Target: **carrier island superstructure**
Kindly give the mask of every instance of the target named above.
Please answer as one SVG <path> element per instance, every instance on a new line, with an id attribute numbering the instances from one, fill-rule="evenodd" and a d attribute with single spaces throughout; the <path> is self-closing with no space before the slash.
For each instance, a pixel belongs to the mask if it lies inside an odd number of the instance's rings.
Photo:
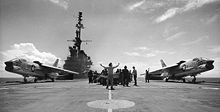
<path id="1" fill-rule="evenodd" d="M 75 37 L 71 40 L 66 40 L 75 44 L 73 46 L 69 46 L 69 55 L 65 61 L 65 65 L 64 63 L 63 68 L 65 69 L 74 71 L 79 72 L 79 75 L 68 75 L 68 76 L 64 78 L 66 79 L 83 78 L 84 78 L 88 77 L 86 75 L 87 71 L 91 68 L 92 62 L 90 56 L 87 55 L 84 50 L 81 49 L 81 46 L 82 42 L 91 42 L 91 40 L 81 40 L 81 33 L 83 28 L 84 30 L 84 25 L 80 22 L 82 22 L 82 12 L 79 12 L 77 20 L 78 22 L 75 26 L 76 28 L 75 33 Z"/>

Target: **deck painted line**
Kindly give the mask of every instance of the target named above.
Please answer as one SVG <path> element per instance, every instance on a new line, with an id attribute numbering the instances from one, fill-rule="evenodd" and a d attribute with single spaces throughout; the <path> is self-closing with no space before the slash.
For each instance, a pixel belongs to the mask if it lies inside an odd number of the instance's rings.
<path id="1" fill-rule="evenodd" d="M 5 90 L 10 88 L 1 87 L 3 88 L 0 88 L 0 90 Z"/>
<path id="2" fill-rule="evenodd" d="M 108 112 L 112 112 L 112 108 L 111 110 L 109 107 Z"/>
<path id="3" fill-rule="evenodd" d="M 215 90 L 219 90 L 219 88 L 206 87 L 202 87 L 202 89 L 208 89 Z"/>
<path id="4" fill-rule="evenodd" d="M 90 107 L 95 108 L 107 109 L 108 112 L 112 112 L 113 110 L 113 109 L 128 108 L 132 107 L 136 104 L 135 103 L 127 100 L 116 100 L 112 98 L 112 94 L 111 90 L 108 90 L 108 99 L 104 100 L 97 100 L 89 102 L 86 104 Z"/>
<path id="5" fill-rule="evenodd" d="M 109 90 L 108 95 L 108 99 L 111 100 L 112 98 L 111 90 Z"/>
<path id="6" fill-rule="evenodd" d="M 40 88 L 45 89 L 43 88 L 47 89 L 51 89 L 55 87 L 37 87 L 35 88 L 39 88 L 42 89 Z"/>
<path id="7" fill-rule="evenodd" d="M 111 90 L 109 90 L 108 95 L 108 99 L 111 100 L 112 100 L 112 97 Z M 108 112 L 112 112 L 112 109 L 110 108 L 108 108 Z"/>

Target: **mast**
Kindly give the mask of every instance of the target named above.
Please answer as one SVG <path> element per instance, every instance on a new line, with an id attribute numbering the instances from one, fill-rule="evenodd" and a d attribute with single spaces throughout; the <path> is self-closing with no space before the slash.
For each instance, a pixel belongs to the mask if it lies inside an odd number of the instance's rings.
<path id="1" fill-rule="evenodd" d="M 81 29 L 85 28 L 84 27 L 82 23 L 81 24 L 82 18 L 82 12 L 79 12 L 78 19 L 78 23 L 76 25 L 77 31 L 76 29 L 76 34 L 75 41 L 76 39 L 75 46 L 77 47 L 78 53 L 81 49 L 81 42 L 82 44 L 81 35 Z"/>
<path id="2" fill-rule="evenodd" d="M 74 45 L 77 49 L 78 55 L 81 49 L 81 43 L 83 42 L 87 42 L 85 43 L 90 42 L 92 41 L 90 40 L 81 40 L 81 30 L 84 29 L 84 25 L 81 23 L 83 19 L 82 18 L 82 12 L 79 12 L 78 17 L 78 22 L 75 26 L 76 28 L 75 35 L 76 33 L 75 39 L 71 40 L 66 40 L 69 41 L 74 42 Z"/>
<path id="3" fill-rule="evenodd" d="M 91 58 L 81 49 L 81 43 L 84 42 L 91 42 L 91 40 L 81 40 L 81 33 L 83 28 L 84 30 L 84 25 L 82 23 L 82 12 L 79 12 L 78 15 L 77 24 L 75 24 L 76 29 L 75 32 L 75 37 L 71 40 L 66 40 L 74 43 L 74 45 L 73 46 L 69 46 L 69 48 L 70 56 L 68 56 L 63 67 L 64 68 L 68 70 L 70 70 L 75 71 L 80 73 L 80 75 L 76 76 L 73 77 L 77 78 L 75 77 L 81 78 L 86 77 L 86 70 L 87 72 L 90 68 L 92 64 Z"/>

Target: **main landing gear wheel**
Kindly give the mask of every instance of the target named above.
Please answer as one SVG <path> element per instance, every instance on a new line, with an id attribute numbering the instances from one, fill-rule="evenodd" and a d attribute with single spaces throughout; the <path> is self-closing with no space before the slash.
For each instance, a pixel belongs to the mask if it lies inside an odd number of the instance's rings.
<path id="1" fill-rule="evenodd" d="M 35 84 L 37 82 L 37 78 L 35 78 L 34 80 Z"/>
<path id="2" fill-rule="evenodd" d="M 168 78 L 164 78 L 164 81 L 167 82 L 168 82 Z"/>
<path id="3" fill-rule="evenodd" d="M 51 78 L 51 81 L 54 82 L 56 80 L 53 78 Z"/>
<path id="4" fill-rule="evenodd" d="M 181 79 L 183 80 L 183 83 L 187 82 L 184 80 L 186 79 Z"/>
<path id="5" fill-rule="evenodd" d="M 193 80 L 192 78 L 192 83 L 196 83 L 196 77 L 194 76 Z"/>
<path id="6" fill-rule="evenodd" d="M 27 80 L 25 76 L 23 80 L 24 80 L 24 83 L 27 83 Z"/>

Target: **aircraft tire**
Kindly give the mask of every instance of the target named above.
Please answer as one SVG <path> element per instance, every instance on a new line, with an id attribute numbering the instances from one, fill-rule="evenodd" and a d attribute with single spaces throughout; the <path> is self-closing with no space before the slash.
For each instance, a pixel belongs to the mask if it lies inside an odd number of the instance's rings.
<path id="1" fill-rule="evenodd" d="M 192 81 L 192 83 L 196 83 L 196 78 L 193 78 Z"/>
<path id="2" fill-rule="evenodd" d="M 51 81 L 54 82 L 56 80 L 53 78 L 51 78 Z"/>
<path id="3" fill-rule="evenodd" d="M 27 83 L 27 80 L 25 76 L 24 79 L 24 83 Z"/>
<path id="4" fill-rule="evenodd" d="M 37 78 L 36 79 L 35 77 L 34 82 L 37 83 Z"/>
<path id="5" fill-rule="evenodd" d="M 186 79 L 181 79 L 183 80 L 183 83 L 187 82 L 184 80 Z"/>

